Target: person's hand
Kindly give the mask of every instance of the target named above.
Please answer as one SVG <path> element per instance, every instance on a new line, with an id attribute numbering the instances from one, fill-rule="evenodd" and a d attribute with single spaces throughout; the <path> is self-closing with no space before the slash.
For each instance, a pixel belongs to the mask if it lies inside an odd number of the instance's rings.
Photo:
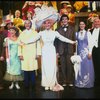
<path id="1" fill-rule="evenodd" d="M 19 45 L 21 46 L 25 45 L 25 43 L 21 41 L 20 41 Z"/>
<path id="2" fill-rule="evenodd" d="M 23 57 L 24 56 L 19 56 L 20 60 L 24 60 Z"/>
<path id="3" fill-rule="evenodd" d="M 4 44 L 5 47 L 9 46 L 8 45 L 8 40 L 7 38 Z"/>
<path id="4" fill-rule="evenodd" d="M 59 53 L 56 54 L 58 58 L 60 57 Z"/>
<path id="5" fill-rule="evenodd" d="M 29 2 L 30 1 L 26 1 L 25 4 L 27 5 Z"/>
<path id="6" fill-rule="evenodd" d="M 73 44 L 77 44 L 77 41 L 73 41 L 72 45 Z"/>
<path id="7" fill-rule="evenodd" d="M 88 55 L 88 59 L 91 59 L 92 58 L 92 54 L 89 53 Z"/>
<path id="8" fill-rule="evenodd" d="M 4 61 L 4 57 L 2 55 L 0 58 L 0 61 Z"/>
<path id="9" fill-rule="evenodd" d="M 39 55 L 36 55 L 36 59 L 40 58 L 39 57 Z"/>

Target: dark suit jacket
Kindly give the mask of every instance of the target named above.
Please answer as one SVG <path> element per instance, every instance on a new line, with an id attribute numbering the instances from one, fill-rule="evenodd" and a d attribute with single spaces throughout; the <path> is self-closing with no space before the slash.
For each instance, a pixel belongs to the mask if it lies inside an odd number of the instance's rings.
<path id="1" fill-rule="evenodd" d="M 99 38 L 98 43 L 98 47 L 100 50 L 100 28 L 99 30 L 99 35 L 98 40 Z"/>
<path id="2" fill-rule="evenodd" d="M 4 40 L 4 36 L 1 32 L 0 35 L 0 56 L 3 56 L 4 58 L 4 49 L 3 44 Z"/>
<path id="3" fill-rule="evenodd" d="M 2 84 L 4 75 L 5 75 L 6 69 L 6 60 L 2 61 L 0 61 L 0 84 Z M 0 58 L 2 55 L 5 59 L 5 50 L 3 46 L 4 39 L 4 35 L 0 32 Z"/>
<path id="4" fill-rule="evenodd" d="M 56 49 L 57 53 L 61 54 L 60 55 L 64 54 L 64 52 L 67 52 L 67 54 L 73 54 L 75 51 L 75 46 L 71 44 L 63 42 L 57 39 L 56 39 L 54 44 L 55 44 Z M 75 30 L 73 26 L 69 25 L 67 30 L 66 33 L 63 29 L 63 27 L 59 27 L 58 29 L 55 30 L 57 31 L 63 36 L 69 39 L 74 40 L 75 40 Z"/>

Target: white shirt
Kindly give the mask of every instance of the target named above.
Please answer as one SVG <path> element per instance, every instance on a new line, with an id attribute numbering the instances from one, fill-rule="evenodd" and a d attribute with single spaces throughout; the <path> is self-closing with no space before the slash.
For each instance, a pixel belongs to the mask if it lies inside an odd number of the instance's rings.
<path id="1" fill-rule="evenodd" d="M 92 41 L 93 45 L 92 43 L 93 47 L 95 46 L 97 49 L 98 47 L 98 43 L 99 31 L 100 29 L 99 28 L 95 28 L 93 31 L 92 36 Z"/>
<path id="2" fill-rule="evenodd" d="M 79 37 L 82 41 L 83 40 L 86 32 L 87 31 L 83 30 L 79 32 Z"/>

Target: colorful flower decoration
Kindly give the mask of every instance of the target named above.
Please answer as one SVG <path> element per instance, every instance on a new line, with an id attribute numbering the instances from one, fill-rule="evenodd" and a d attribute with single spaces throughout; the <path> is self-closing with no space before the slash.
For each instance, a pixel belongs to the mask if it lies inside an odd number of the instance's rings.
<path id="1" fill-rule="evenodd" d="M 76 1 L 73 6 L 74 6 L 77 12 L 81 12 L 80 11 L 83 7 L 88 6 L 88 1 Z"/>
<path id="2" fill-rule="evenodd" d="M 99 15 L 93 12 L 91 12 L 88 17 L 88 20 L 91 22 L 93 22 L 95 18 L 98 18 L 99 16 Z"/>

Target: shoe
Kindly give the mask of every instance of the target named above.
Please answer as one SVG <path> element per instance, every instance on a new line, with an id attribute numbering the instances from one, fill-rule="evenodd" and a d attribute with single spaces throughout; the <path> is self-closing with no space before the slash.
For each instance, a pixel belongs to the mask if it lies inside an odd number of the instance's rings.
<path id="1" fill-rule="evenodd" d="M 16 89 L 20 89 L 20 87 L 18 83 L 15 84 Z"/>
<path id="2" fill-rule="evenodd" d="M 74 84 L 70 84 L 68 85 L 72 87 L 73 85 Z"/>
<path id="3" fill-rule="evenodd" d="M 61 86 L 67 86 L 65 83 Z"/>
<path id="4" fill-rule="evenodd" d="M 49 90 L 49 87 L 45 87 L 45 90 Z"/>
<path id="5" fill-rule="evenodd" d="M 9 89 L 13 89 L 14 85 L 13 82 L 9 87 Z"/>
<path id="6" fill-rule="evenodd" d="M 53 90 L 53 87 L 50 87 L 50 90 Z"/>
<path id="7" fill-rule="evenodd" d="M 0 90 L 4 89 L 4 87 L 2 86 L 0 86 Z"/>
<path id="8" fill-rule="evenodd" d="M 64 90 L 64 87 L 59 84 L 57 84 L 58 89 L 60 90 Z"/>

